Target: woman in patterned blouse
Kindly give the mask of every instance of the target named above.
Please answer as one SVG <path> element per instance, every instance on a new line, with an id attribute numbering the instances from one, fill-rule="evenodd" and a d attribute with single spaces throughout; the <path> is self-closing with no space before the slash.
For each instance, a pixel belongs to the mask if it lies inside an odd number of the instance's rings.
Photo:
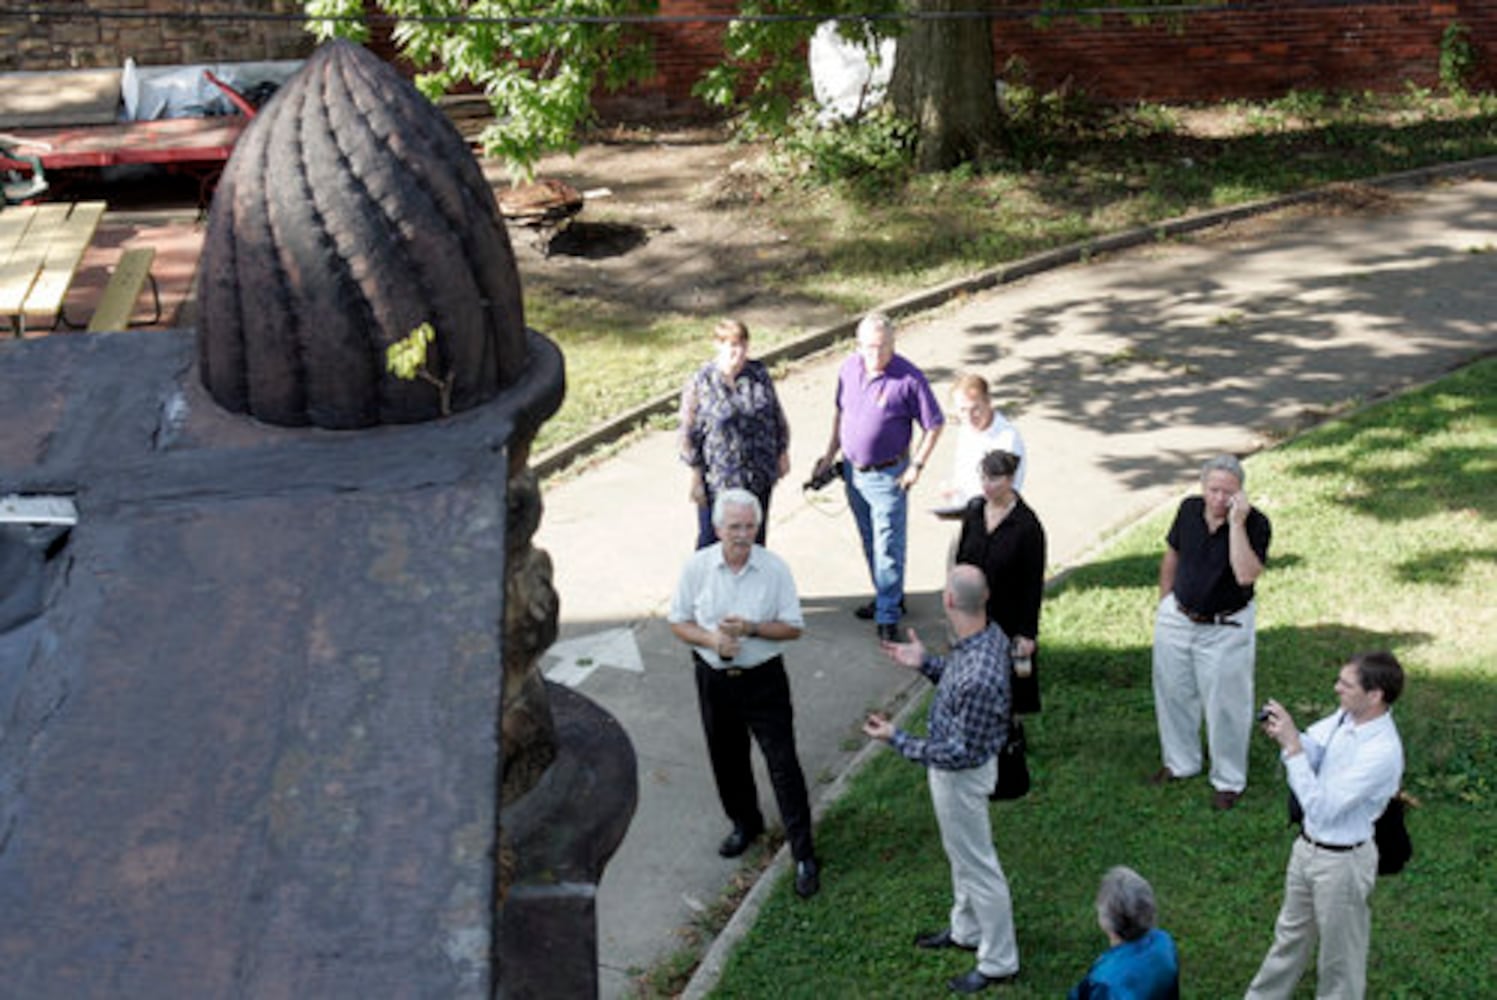
<path id="1" fill-rule="evenodd" d="M 717 541 L 710 515 L 716 495 L 727 488 L 744 488 L 757 496 L 765 512 L 756 541 L 764 545 L 771 491 L 776 481 L 789 471 L 789 427 L 767 370 L 761 362 L 748 358 L 748 329 L 738 320 L 723 320 L 713 330 L 717 356 L 692 375 L 683 390 L 680 417 L 680 448 L 682 460 L 692 469 L 690 496 L 698 511 L 697 549 L 703 548 Z"/>

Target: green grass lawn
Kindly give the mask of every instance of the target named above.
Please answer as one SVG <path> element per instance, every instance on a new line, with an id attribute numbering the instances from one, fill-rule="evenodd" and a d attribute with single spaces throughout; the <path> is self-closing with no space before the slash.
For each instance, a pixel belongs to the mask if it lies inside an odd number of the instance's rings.
<path id="1" fill-rule="evenodd" d="M 1408 819 L 1417 854 L 1403 874 L 1380 880 L 1374 898 L 1369 996 L 1461 998 L 1497 995 L 1497 575 L 1497 360 L 1487 360 L 1431 386 L 1313 432 L 1248 462 L 1249 493 L 1274 520 L 1269 569 L 1259 584 L 1258 696 L 1283 700 L 1303 726 L 1336 708 L 1331 685 L 1338 667 L 1353 651 L 1386 646 L 1396 651 L 1411 676 L 1395 712 L 1408 757 L 1404 788 L 1420 802 Z M 1285 825 L 1285 783 L 1271 740 L 1254 736 L 1248 794 L 1231 813 L 1212 812 L 1204 778 L 1155 789 L 1143 780 L 1159 765 L 1150 683 L 1150 645 L 1157 565 L 1169 512 L 1161 512 L 1120 537 L 1103 556 L 1073 573 L 1047 600 L 1044 615 L 1044 712 L 1028 723 L 1035 788 L 1025 800 L 993 806 L 996 843 L 1012 888 L 1023 968 L 1019 982 L 999 996 L 1062 996 L 1105 945 L 1091 906 L 1098 878 L 1112 864 L 1132 865 L 1156 886 L 1161 924 L 1178 939 L 1186 997 L 1240 997 L 1270 941 L 1292 832 Z M 970 967 L 967 953 L 917 953 L 911 936 L 944 924 L 950 881 L 921 769 L 887 752 L 878 755 L 817 829 L 824 869 L 822 894 L 805 903 L 779 884 L 747 939 L 734 951 L 715 997 L 929 997 L 945 995 L 945 979 Z M 1313 996 L 1313 966 L 1300 994 Z"/>

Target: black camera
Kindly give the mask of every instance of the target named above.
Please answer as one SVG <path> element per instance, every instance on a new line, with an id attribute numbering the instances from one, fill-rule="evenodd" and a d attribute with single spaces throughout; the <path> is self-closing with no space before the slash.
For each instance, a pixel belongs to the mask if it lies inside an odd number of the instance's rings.
<path id="1" fill-rule="evenodd" d="M 838 461 L 829 465 L 822 466 L 818 464 L 811 476 L 802 486 L 802 490 L 809 490 L 818 491 L 824 488 L 834 480 L 842 478 L 844 471 L 843 462 Z"/>
<path id="2" fill-rule="evenodd" d="M 1256 717 L 1257 722 L 1262 723 L 1268 720 L 1270 716 L 1270 707 L 1266 704 L 1258 710 Z"/>

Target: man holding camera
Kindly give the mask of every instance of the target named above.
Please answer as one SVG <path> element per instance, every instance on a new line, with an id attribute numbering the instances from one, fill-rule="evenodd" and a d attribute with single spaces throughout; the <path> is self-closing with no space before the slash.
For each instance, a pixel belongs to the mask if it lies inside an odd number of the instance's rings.
<path id="1" fill-rule="evenodd" d="M 1245 994 L 1249 1000 L 1290 997 L 1319 938 L 1317 996 L 1360 1000 L 1366 992 L 1366 965 L 1370 934 L 1369 898 L 1378 873 L 1378 855 L 1373 826 L 1399 788 L 1404 766 L 1402 743 L 1389 710 L 1405 684 L 1402 667 L 1392 652 L 1380 651 L 1358 655 L 1341 668 L 1334 687 L 1341 709 L 1301 733 L 1283 705 L 1270 699 L 1262 712 L 1262 730 L 1279 744 L 1288 782 L 1303 811 L 1301 832 L 1292 847 L 1285 882 L 1285 895 L 1276 924 L 1273 944 Z"/>
<path id="2" fill-rule="evenodd" d="M 858 617 L 874 620 L 880 638 L 890 642 L 898 639 L 897 623 L 903 611 L 908 508 L 907 493 L 918 480 L 938 440 L 945 417 L 922 371 L 895 351 L 895 334 L 892 320 L 877 311 L 862 318 L 857 329 L 857 351 L 840 367 L 836 397 L 837 412 L 826 452 L 816 463 L 812 481 L 820 479 L 834 466 L 839 450 L 845 458 L 843 477 L 876 593 L 875 600 L 855 610 Z M 916 422 L 922 430 L 912 458 L 910 448 Z"/>
<path id="3" fill-rule="evenodd" d="M 1202 494 L 1182 500 L 1167 538 L 1167 548 L 1161 564 L 1153 650 L 1153 687 L 1163 766 L 1151 779 L 1156 785 L 1199 774 L 1202 764 L 1199 730 L 1204 715 L 1211 764 L 1210 781 L 1214 789 L 1213 806 L 1220 811 L 1234 807 L 1246 786 L 1248 748 L 1254 710 L 1255 628 L 1254 583 L 1264 570 L 1271 534 L 1269 518 L 1251 506 L 1243 489 L 1246 475 L 1236 457 L 1223 454 L 1206 461 L 1201 472 Z"/>
<path id="4" fill-rule="evenodd" d="M 722 807 L 734 826 L 717 850 L 729 858 L 742 855 L 765 828 L 750 759 L 750 733 L 763 752 L 796 867 L 795 892 L 804 899 L 819 891 L 819 871 L 813 845 L 810 800 L 796 748 L 789 683 L 780 651 L 784 643 L 801 637 L 803 618 L 795 584 L 785 561 L 755 543 L 763 511 L 755 494 L 733 487 L 716 495 L 712 518 L 720 543 L 697 551 L 685 564 L 667 615 L 674 636 L 691 647 L 702 723 Z"/>

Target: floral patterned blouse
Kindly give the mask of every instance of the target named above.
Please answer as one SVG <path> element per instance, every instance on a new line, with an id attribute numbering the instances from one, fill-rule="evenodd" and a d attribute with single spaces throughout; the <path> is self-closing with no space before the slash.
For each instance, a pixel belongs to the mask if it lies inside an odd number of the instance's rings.
<path id="1" fill-rule="evenodd" d="M 777 479 L 779 457 L 789 446 L 789 426 L 767 370 L 758 360 L 749 360 L 730 383 L 714 362 L 707 363 L 693 375 L 683 391 L 680 415 L 682 460 L 691 466 L 703 470 L 707 489 L 714 495 L 727 488 L 744 488 L 762 497 L 768 493 Z"/>

